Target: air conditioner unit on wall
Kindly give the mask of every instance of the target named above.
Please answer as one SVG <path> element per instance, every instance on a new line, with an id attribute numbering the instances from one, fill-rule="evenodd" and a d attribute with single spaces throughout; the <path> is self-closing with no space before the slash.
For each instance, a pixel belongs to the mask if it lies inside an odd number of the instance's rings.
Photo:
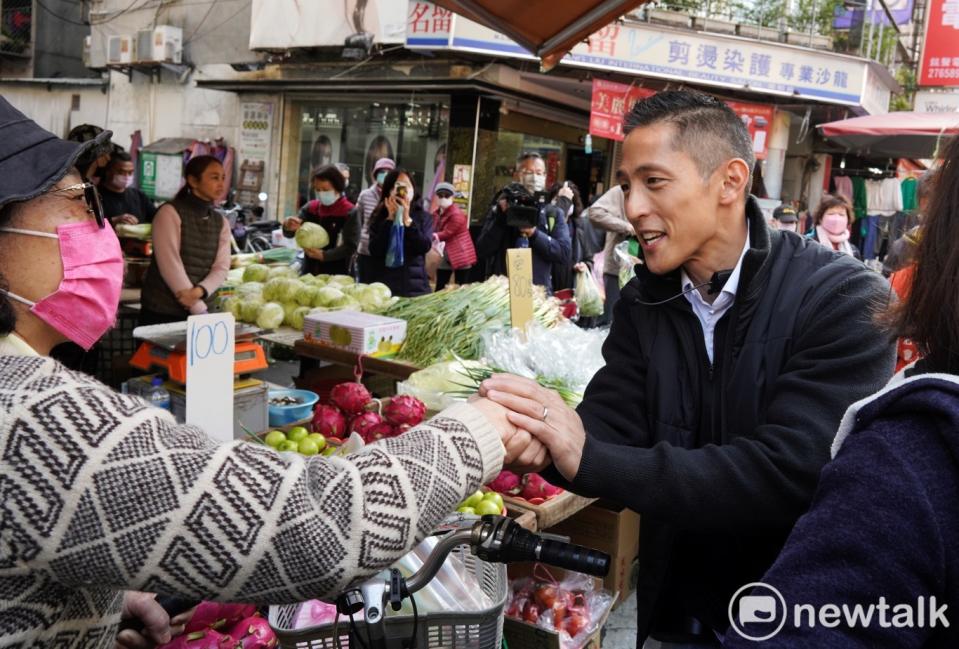
<path id="1" fill-rule="evenodd" d="M 160 25 L 153 29 L 139 30 L 137 36 L 136 60 L 140 63 L 173 63 L 178 64 L 182 62 L 182 28 L 166 25 Z"/>
<path id="2" fill-rule="evenodd" d="M 134 45 L 133 38 L 128 35 L 108 36 L 107 61 L 107 65 L 125 65 L 133 63 L 134 59 Z"/>

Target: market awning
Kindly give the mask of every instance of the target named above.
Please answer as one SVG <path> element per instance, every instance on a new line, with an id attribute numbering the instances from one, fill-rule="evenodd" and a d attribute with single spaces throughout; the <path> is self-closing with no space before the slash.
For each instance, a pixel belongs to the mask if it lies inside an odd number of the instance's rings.
<path id="1" fill-rule="evenodd" d="M 437 4 L 496 31 L 508 37 L 540 58 L 545 69 L 552 69 L 566 53 L 582 40 L 642 4 L 646 0 L 526 0 L 521 3 L 511 0 L 432 0 Z"/>
<path id="2" fill-rule="evenodd" d="M 858 153 L 875 155 L 881 157 L 901 157 L 918 159 L 933 158 L 947 137 L 959 134 L 959 113 L 921 113 L 904 111 L 865 116 L 827 123 L 818 126 L 823 136 L 836 145 Z"/>

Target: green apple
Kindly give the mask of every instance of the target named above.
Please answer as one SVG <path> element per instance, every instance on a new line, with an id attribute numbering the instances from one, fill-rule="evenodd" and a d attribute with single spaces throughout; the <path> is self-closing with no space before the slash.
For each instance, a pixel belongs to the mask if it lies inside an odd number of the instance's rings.
<path id="1" fill-rule="evenodd" d="M 502 507 L 497 505 L 496 503 L 491 500 L 484 500 L 477 504 L 474 508 L 476 514 L 481 516 L 486 515 L 499 515 L 502 511 Z"/>
<path id="2" fill-rule="evenodd" d="M 311 439 L 307 438 L 302 440 L 298 444 L 298 452 L 303 455 L 311 456 L 319 453 L 319 448 L 317 442 Z"/>
<path id="3" fill-rule="evenodd" d="M 282 442 L 286 441 L 287 439 L 286 435 L 282 431 L 274 430 L 269 432 L 266 436 L 264 440 L 267 445 L 274 448 L 278 448 Z"/>
<path id="4" fill-rule="evenodd" d="M 465 506 L 458 507 L 456 511 L 463 514 L 473 515 L 477 514 L 474 508 L 470 507 L 463 505 Z"/>
<path id="5" fill-rule="evenodd" d="M 290 440 L 285 440 L 279 445 L 278 450 L 282 452 L 298 452 L 298 448 L 299 446 L 297 442 Z"/>
<path id="6" fill-rule="evenodd" d="M 494 502 L 501 512 L 504 506 L 504 502 L 501 494 L 492 491 L 488 492 L 484 495 L 484 500 Z"/>
<path id="7" fill-rule="evenodd" d="M 463 505 L 475 508 L 484 498 L 484 491 L 477 490 L 463 502 Z"/>
<path id="8" fill-rule="evenodd" d="M 308 439 L 313 440 L 317 444 L 319 451 L 323 451 L 327 447 L 327 442 L 325 438 L 322 434 L 318 433 L 312 433 L 308 435 Z"/>
<path id="9" fill-rule="evenodd" d="M 301 426 L 298 426 L 293 428 L 287 433 L 287 437 L 290 441 L 299 442 L 305 439 L 309 436 L 309 432 L 306 428 Z"/>
<path id="10" fill-rule="evenodd" d="M 338 447 L 332 446 L 328 446 L 322 451 L 322 455 L 326 456 L 330 456 L 332 455 L 336 452 L 337 448 Z"/>

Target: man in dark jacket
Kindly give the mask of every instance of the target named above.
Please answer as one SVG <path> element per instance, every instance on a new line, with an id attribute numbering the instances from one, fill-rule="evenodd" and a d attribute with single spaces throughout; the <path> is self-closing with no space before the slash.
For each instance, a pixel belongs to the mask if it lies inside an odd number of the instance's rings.
<path id="1" fill-rule="evenodd" d="M 554 467 L 544 474 L 581 494 L 612 499 L 642 514 L 638 592 L 638 645 L 649 635 L 663 641 L 696 641 L 713 647 L 729 625 L 727 609 L 735 590 L 761 577 L 777 555 L 796 520 L 807 509 L 845 407 L 880 388 L 891 376 L 894 357 L 892 343 L 873 323 L 873 308 L 888 298 L 887 282 L 847 255 L 837 254 L 791 233 L 770 231 L 756 202 L 747 196 L 753 157 L 750 139 L 739 118 L 720 101 L 697 93 L 670 90 L 638 103 L 628 118 L 623 164 L 630 179 L 625 211 L 641 243 L 646 265 L 637 266 L 637 277 L 624 288 L 604 351 L 607 365 L 595 376 L 578 411 L 570 410 L 556 394 L 522 378 L 501 375 L 485 382 L 480 391 L 514 411 L 510 420 L 548 447 Z"/>
<path id="2" fill-rule="evenodd" d="M 548 292 L 552 292 L 552 264 L 570 264 L 571 240 L 565 216 L 572 203 L 572 191 L 567 188 L 560 191 L 555 204 L 544 202 L 540 208 L 537 226 L 525 228 L 510 227 L 507 223 L 507 202 L 500 194 L 494 202 L 476 242 L 477 257 L 487 264 L 487 275 L 506 275 L 506 251 L 511 248 L 532 248 L 533 284 L 545 287 Z M 532 196 L 544 192 L 546 175 L 545 164 L 541 156 L 535 153 L 525 153 L 517 161 L 515 178 Z"/>

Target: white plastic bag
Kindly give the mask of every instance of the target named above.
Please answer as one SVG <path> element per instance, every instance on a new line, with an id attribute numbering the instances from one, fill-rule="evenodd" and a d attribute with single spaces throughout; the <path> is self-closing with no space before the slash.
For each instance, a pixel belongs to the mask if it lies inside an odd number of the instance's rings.
<path id="1" fill-rule="evenodd" d="M 596 282 L 591 273 L 587 270 L 577 271 L 575 281 L 575 295 L 577 304 L 579 308 L 579 312 L 582 317 L 593 317 L 602 315 L 604 310 L 603 300 Z"/>

